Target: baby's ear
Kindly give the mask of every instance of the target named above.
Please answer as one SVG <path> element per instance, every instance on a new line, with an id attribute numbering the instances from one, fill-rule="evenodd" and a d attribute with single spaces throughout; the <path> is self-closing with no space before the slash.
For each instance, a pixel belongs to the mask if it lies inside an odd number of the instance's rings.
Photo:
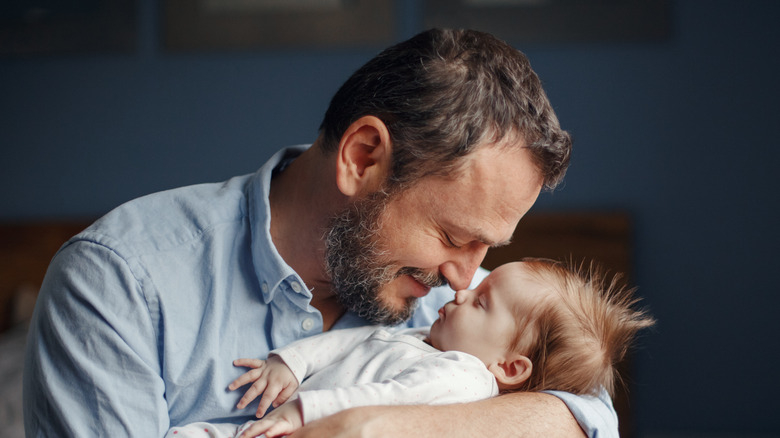
<path id="1" fill-rule="evenodd" d="M 522 355 L 512 355 L 502 362 L 497 362 L 488 366 L 488 370 L 495 376 L 500 389 L 514 389 L 518 387 L 526 381 L 530 377 L 533 367 L 530 359 Z"/>

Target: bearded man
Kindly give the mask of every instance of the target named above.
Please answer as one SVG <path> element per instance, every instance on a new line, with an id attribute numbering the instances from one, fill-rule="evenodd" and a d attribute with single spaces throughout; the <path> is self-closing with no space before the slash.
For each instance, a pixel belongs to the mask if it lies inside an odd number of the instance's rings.
<path id="1" fill-rule="evenodd" d="M 28 436 L 163 436 L 170 427 L 198 421 L 241 423 L 253 415 L 257 406 L 235 409 L 241 391 L 228 392 L 226 386 L 243 372 L 230 363 L 241 356 L 265 358 L 270 350 L 323 331 L 369 324 L 429 325 L 454 291 L 475 285 L 486 273 L 478 267 L 489 248 L 506 244 L 542 190 L 554 188 L 562 179 L 569 162 L 571 139 L 561 128 L 538 79 L 523 54 L 488 34 L 471 31 L 431 30 L 385 50 L 352 75 L 334 96 L 313 145 L 280 150 L 255 174 L 236 177 L 223 183 L 198 185 L 150 195 L 120 206 L 68 242 L 53 259 L 41 290 L 30 333 L 25 372 L 25 423 Z M 377 406 L 352 409 L 307 425 L 294 436 L 533 436 L 617 436 L 617 422 L 608 397 L 576 397 L 563 393 L 514 393 L 475 403 L 449 406 Z"/>

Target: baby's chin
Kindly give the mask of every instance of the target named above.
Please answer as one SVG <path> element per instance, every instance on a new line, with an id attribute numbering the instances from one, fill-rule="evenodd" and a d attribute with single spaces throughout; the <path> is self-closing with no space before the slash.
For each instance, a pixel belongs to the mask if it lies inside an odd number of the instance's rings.
<path id="1" fill-rule="evenodd" d="M 440 321 L 438 318 L 433 324 L 430 329 L 428 337 L 426 338 L 426 342 L 438 350 L 442 350 L 441 345 L 439 341 L 439 334 L 437 325 Z"/>

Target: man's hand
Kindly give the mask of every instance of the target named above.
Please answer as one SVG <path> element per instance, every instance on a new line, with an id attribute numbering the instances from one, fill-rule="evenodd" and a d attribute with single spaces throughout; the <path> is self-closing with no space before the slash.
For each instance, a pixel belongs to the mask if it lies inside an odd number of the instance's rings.
<path id="1" fill-rule="evenodd" d="M 268 360 L 252 359 L 237 359 L 232 363 L 236 366 L 252 368 L 231 383 L 227 389 L 235 390 L 249 383 L 254 382 L 237 404 L 237 408 L 243 409 L 259 395 L 263 394 L 256 413 L 257 418 L 262 418 L 270 406 L 278 407 L 287 401 L 294 393 L 298 387 L 298 382 L 295 376 L 286 364 L 278 356 L 270 356 Z"/>
<path id="2" fill-rule="evenodd" d="M 264 433 L 267 438 L 288 435 L 300 428 L 303 422 L 300 404 L 297 400 L 293 400 L 272 411 L 268 416 L 251 424 L 248 428 L 238 431 L 241 432 L 238 438 L 249 438 L 258 436 Z"/>

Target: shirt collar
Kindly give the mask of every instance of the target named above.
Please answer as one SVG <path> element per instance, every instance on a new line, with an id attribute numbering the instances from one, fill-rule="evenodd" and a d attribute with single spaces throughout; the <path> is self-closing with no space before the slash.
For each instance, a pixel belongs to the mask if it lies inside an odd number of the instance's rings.
<path id="1" fill-rule="evenodd" d="M 270 233 L 270 215 L 269 192 L 271 180 L 274 169 L 282 163 L 286 163 L 309 148 L 309 145 L 299 145 L 280 150 L 271 157 L 255 174 L 252 178 L 248 190 L 249 216 L 251 235 L 251 246 L 254 268 L 259 280 L 264 301 L 267 304 L 272 300 L 280 283 L 291 276 L 303 283 L 292 268 L 283 260 L 273 243 Z"/>

